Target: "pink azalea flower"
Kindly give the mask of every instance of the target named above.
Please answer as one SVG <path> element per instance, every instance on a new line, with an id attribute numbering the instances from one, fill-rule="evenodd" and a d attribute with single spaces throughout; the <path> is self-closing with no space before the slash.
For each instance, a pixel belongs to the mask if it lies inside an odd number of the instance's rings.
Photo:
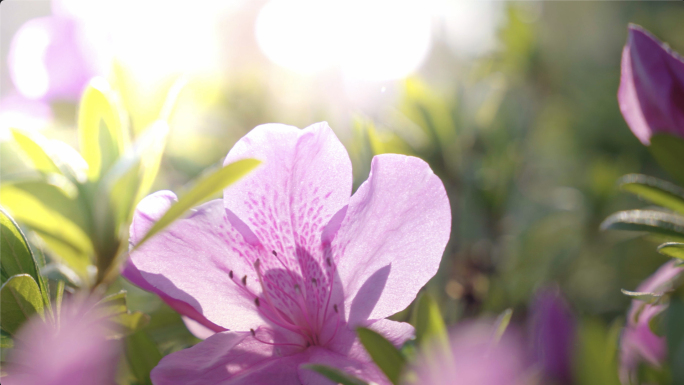
<path id="1" fill-rule="evenodd" d="M 61 311 L 59 323 L 45 321 L 36 315 L 21 329 L 15 339 L 15 346 L 9 354 L 9 362 L 6 367 L 8 375 L 1 380 L 4 385 L 114 385 L 120 349 L 117 341 L 106 340 L 107 330 L 105 320 L 94 311 L 89 311 L 88 302 L 73 301 L 64 301 Z"/>
<path id="2" fill-rule="evenodd" d="M 649 325 L 651 320 L 666 309 L 667 304 L 650 304 L 637 300 L 633 300 L 627 319 L 627 324 L 621 336 L 621 375 L 624 382 L 628 382 L 629 377 L 635 375 L 639 364 L 643 361 L 658 368 L 663 364 L 666 358 L 667 350 L 665 338 L 654 334 Z M 680 276 L 684 268 L 675 266 L 676 261 L 672 260 L 663 265 L 637 288 L 639 292 L 662 293 L 671 289 L 674 281 Z"/>
<path id="3" fill-rule="evenodd" d="M 48 101 L 63 99 L 68 100 L 78 100 L 89 80 L 96 75 L 107 75 L 110 57 L 103 41 L 94 42 L 92 33 L 84 30 L 84 26 L 73 18 L 59 16 L 49 16 L 28 20 L 14 35 L 10 48 L 8 63 L 11 77 L 18 91 L 24 96 L 30 99 Z"/>
<path id="4" fill-rule="evenodd" d="M 627 123 L 637 138 L 645 145 L 649 145 L 651 136 L 657 133 L 666 133 L 684 137 L 684 59 L 648 32 L 637 25 L 630 25 L 628 40 L 622 54 L 622 70 L 618 98 L 621 111 Z"/>
<path id="5" fill-rule="evenodd" d="M 406 384 L 435 385 L 522 385 L 529 384 L 530 377 L 527 371 L 529 364 L 523 345 L 514 333 L 507 331 L 498 342 L 494 341 L 494 328 L 490 323 L 480 322 L 462 324 L 450 333 L 451 347 L 449 354 L 445 354 L 441 349 L 435 349 L 424 353 L 420 355 L 415 366 L 415 376 L 411 380 L 411 375 L 407 376 Z"/>
<path id="6" fill-rule="evenodd" d="M 246 158 L 257 158 L 264 164 L 224 192 L 224 199 L 208 202 L 131 253 L 124 275 L 142 288 L 155 292 L 184 315 L 217 333 L 191 348 L 166 356 L 151 373 L 154 384 L 318 384 L 328 382 L 322 376 L 300 367 L 305 363 L 329 364 L 366 380 L 384 384 L 389 382 L 373 364 L 358 341 L 354 329 L 359 326 L 371 327 L 399 346 L 414 334 L 409 324 L 383 319 L 409 306 L 421 287 L 436 273 L 450 233 L 450 206 L 442 183 L 425 162 L 415 157 L 388 154 L 374 157 L 368 180 L 350 197 L 352 186 L 351 164 L 347 152 L 325 122 L 303 129 L 277 124 L 260 125 L 236 143 L 224 162 L 229 163 Z M 131 228 L 131 245 L 135 245 L 176 199 L 172 192 L 162 191 L 145 198 L 139 205 Z"/>

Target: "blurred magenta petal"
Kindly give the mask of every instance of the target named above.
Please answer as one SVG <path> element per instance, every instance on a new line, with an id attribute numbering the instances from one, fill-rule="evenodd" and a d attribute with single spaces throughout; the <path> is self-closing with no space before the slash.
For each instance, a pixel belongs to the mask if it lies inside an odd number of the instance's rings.
<path id="1" fill-rule="evenodd" d="M 529 383 L 528 370 L 529 364 L 524 347 L 521 342 L 514 333 L 507 331 L 497 343 L 493 342 L 494 328 L 490 323 L 466 323 L 459 326 L 451 332 L 450 344 L 451 348 L 450 356 L 438 350 L 425 352 L 418 358 L 416 368 L 416 378 L 408 384 L 435 385 L 521 385 Z"/>
<path id="2" fill-rule="evenodd" d="M 397 154 L 375 157 L 369 178 L 351 199 L 351 164 L 345 149 L 325 122 L 302 129 L 277 124 L 261 125 L 242 138 L 227 155 L 226 163 L 246 158 L 258 158 L 264 164 L 224 192 L 224 199 L 206 203 L 131 253 L 124 275 L 143 288 L 159 294 L 187 317 L 230 330 L 212 335 L 195 347 L 166 356 L 152 374 L 156 384 L 321 383 L 318 375 L 297 369 L 300 363 L 323 362 L 382 384 L 388 380 L 377 370 L 357 340 L 354 327 L 360 324 L 376 329 L 399 346 L 412 336 L 413 328 L 406 323 L 378 320 L 405 308 L 436 271 L 449 236 L 451 219 L 449 203 L 442 183 L 422 160 Z M 131 245 L 135 244 L 176 198 L 170 192 L 158 192 L 140 202 L 131 229 Z"/>
<path id="3" fill-rule="evenodd" d="M 45 322 L 37 316 L 31 319 L 19 332 L 15 340 L 16 347 L 11 351 L 6 369 L 9 375 L 1 380 L 4 385 L 114 385 L 120 349 L 117 341 L 106 339 L 107 330 L 103 320 L 96 312 L 90 310 L 89 302 L 71 300 L 63 303 L 60 320 L 58 325 L 53 322 Z"/>
<path id="4" fill-rule="evenodd" d="M 622 55 L 622 69 L 620 87 L 618 93 L 618 100 L 623 116 L 633 132 L 642 143 L 649 146 L 651 136 L 657 133 L 666 133 L 684 137 L 684 59 L 644 29 L 635 25 L 630 25 L 628 41 L 624 48 Z"/>
<path id="5" fill-rule="evenodd" d="M 651 319 L 667 309 L 667 304 L 650 304 L 637 300 L 633 300 L 628 316 L 627 323 L 621 337 L 621 375 L 624 381 L 634 375 L 638 365 L 642 362 L 658 367 L 664 362 L 667 352 L 665 337 L 660 337 L 652 332 L 649 323 Z M 662 266 L 635 290 L 639 292 L 662 293 L 672 289 L 673 282 L 680 276 L 684 268 L 675 266 L 675 260 L 671 260 Z"/>
<path id="6" fill-rule="evenodd" d="M 51 101 L 57 99 L 77 100 L 89 80 L 96 75 L 105 75 L 109 64 L 105 46 L 101 43 L 96 45 L 80 23 L 68 17 L 50 16 L 30 20 L 23 25 L 14 36 L 10 48 L 8 63 L 11 76 L 17 90 L 26 97 L 31 99 Z"/>
<path id="7" fill-rule="evenodd" d="M 536 297 L 532 306 L 531 333 L 535 358 L 536 362 L 538 362 L 546 377 L 556 384 L 571 384 L 573 365 L 572 359 L 574 351 L 576 321 L 568 305 L 557 289 L 547 289 L 540 292 Z"/>

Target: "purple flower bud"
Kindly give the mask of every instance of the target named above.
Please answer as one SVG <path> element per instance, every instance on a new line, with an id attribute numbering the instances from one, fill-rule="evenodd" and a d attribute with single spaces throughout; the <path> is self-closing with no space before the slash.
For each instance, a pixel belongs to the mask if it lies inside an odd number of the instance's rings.
<path id="1" fill-rule="evenodd" d="M 535 299 L 532 307 L 531 332 L 534 356 L 543 371 L 545 376 L 554 383 L 561 384 L 572 384 L 572 362 L 575 340 L 575 318 L 566 302 L 558 290 L 546 289 L 539 292 Z"/>
<path id="2" fill-rule="evenodd" d="M 82 24 L 68 17 L 52 16 L 29 20 L 15 34 L 12 41 L 8 60 L 10 74 L 17 90 L 24 96 L 30 99 L 49 101 L 57 99 L 77 100 L 88 82 L 93 76 L 106 74 L 109 64 L 109 57 L 102 42 L 95 43 L 92 34 L 86 32 Z"/>
<path id="3" fill-rule="evenodd" d="M 637 138 L 645 145 L 649 145 L 651 136 L 658 133 L 665 133 L 684 137 L 684 59 L 644 29 L 635 25 L 630 25 L 628 41 L 623 50 L 621 67 L 622 71 L 618 99 L 621 111 L 627 123 Z"/>
<path id="4" fill-rule="evenodd" d="M 637 300 L 633 300 L 627 319 L 627 324 L 621 336 L 621 375 L 625 383 L 629 378 L 635 375 L 639 364 L 643 362 L 658 367 L 664 362 L 667 352 L 665 338 L 654 334 L 649 324 L 652 319 L 666 309 L 667 305 L 658 303 L 650 304 Z M 676 267 L 674 259 L 661 267 L 637 288 L 638 292 L 663 293 L 671 289 L 673 283 L 683 271 L 684 267 Z"/>

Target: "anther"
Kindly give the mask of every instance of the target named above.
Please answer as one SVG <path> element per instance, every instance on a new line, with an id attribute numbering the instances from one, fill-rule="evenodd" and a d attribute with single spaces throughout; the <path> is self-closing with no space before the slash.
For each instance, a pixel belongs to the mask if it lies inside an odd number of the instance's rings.
<path id="1" fill-rule="evenodd" d="M 338 314 L 338 308 L 336 304 L 334 304 L 333 308 L 336 314 L 337 312 Z"/>
<path id="2" fill-rule="evenodd" d="M 327 259 L 326 257 L 326 261 L 329 267 L 330 265 L 331 267 L 331 260 L 329 256 Z"/>
<path id="3" fill-rule="evenodd" d="M 300 286 L 297 284 L 295 284 L 294 287 L 295 292 L 298 293 L 300 292 Z"/>
<path id="4" fill-rule="evenodd" d="M 315 286 L 317 286 L 317 280 L 314 278 L 312 278 L 312 284 Z"/>
<path id="5" fill-rule="evenodd" d="M 233 277 L 233 271 L 231 270 L 230 269 L 229 274 L 230 279 L 234 278 Z"/>
<path id="6" fill-rule="evenodd" d="M 245 275 L 241 280 L 243 285 L 245 285 L 246 287 L 247 275 Z"/>
<path id="7" fill-rule="evenodd" d="M 254 329 L 250 329 L 251 334 L 254 338 L 255 337 L 255 333 Z"/>
<path id="8" fill-rule="evenodd" d="M 274 250 L 272 250 L 272 254 L 277 257 L 277 252 Z"/>
<path id="9" fill-rule="evenodd" d="M 254 299 L 254 301 L 257 307 L 261 306 L 260 305 L 260 302 L 258 297 Z"/>

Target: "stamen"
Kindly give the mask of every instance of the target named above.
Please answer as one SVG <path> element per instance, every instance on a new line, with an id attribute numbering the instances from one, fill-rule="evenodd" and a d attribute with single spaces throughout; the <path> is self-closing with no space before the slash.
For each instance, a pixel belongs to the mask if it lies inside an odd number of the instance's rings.
<path id="1" fill-rule="evenodd" d="M 241 280 L 243 285 L 245 285 L 246 287 L 247 281 L 246 283 L 247 279 L 247 275 L 245 275 Z"/>
<path id="2" fill-rule="evenodd" d="M 260 305 L 260 302 L 258 297 L 254 299 L 254 301 L 257 307 L 261 306 Z"/>
<path id="3" fill-rule="evenodd" d="M 328 266 L 332 266 L 330 257 L 328 257 L 327 256 L 326 261 L 328 265 Z"/>
<path id="4" fill-rule="evenodd" d="M 276 251 L 274 250 L 272 250 L 272 254 L 277 257 L 278 255 Z"/>
<path id="5" fill-rule="evenodd" d="M 336 314 L 337 312 L 338 314 L 338 309 L 337 304 L 334 304 L 333 308 Z"/>
<path id="6" fill-rule="evenodd" d="M 296 294 L 300 294 L 300 287 L 297 283 L 296 285 L 295 283 L 294 288 Z"/>
<path id="7" fill-rule="evenodd" d="M 231 270 L 230 269 L 229 274 L 230 279 L 234 278 L 233 277 L 233 271 Z"/>
<path id="8" fill-rule="evenodd" d="M 255 337 L 255 333 L 254 329 L 250 328 L 251 335 L 254 337 Z"/>
<path id="9" fill-rule="evenodd" d="M 317 280 L 314 278 L 312 278 L 312 284 L 315 286 L 317 286 Z"/>

